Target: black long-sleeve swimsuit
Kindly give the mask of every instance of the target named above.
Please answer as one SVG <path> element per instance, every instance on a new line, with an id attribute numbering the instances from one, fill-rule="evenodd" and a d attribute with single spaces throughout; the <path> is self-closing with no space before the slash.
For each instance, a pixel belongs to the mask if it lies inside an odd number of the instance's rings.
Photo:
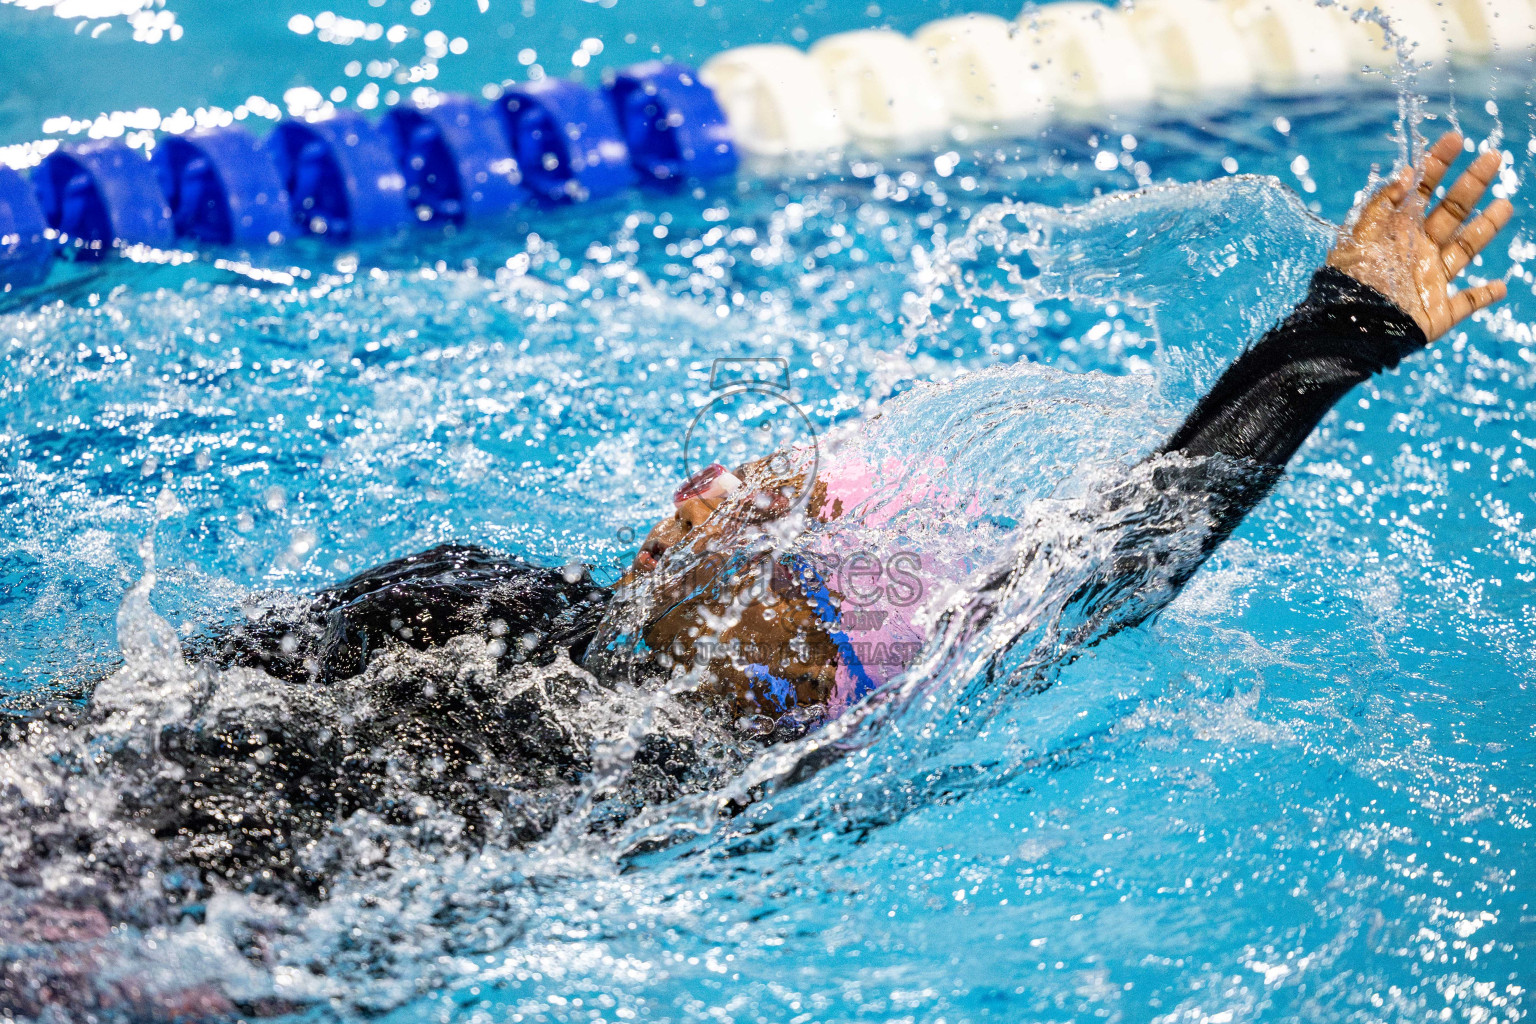
<path id="1" fill-rule="evenodd" d="M 372 661 L 392 651 L 435 648 L 477 630 L 503 666 L 581 662 L 611 594 L 582 574 L 535 566 L 467 546 L 446 546 L 380 566 L 326 591 L 294 609 L 207 635 L 189 644 L 189 655 L 218 665 L 260 667 L 275 688 L 273 700 L 195 709 L 187 723 L 166 727 L 157 745 L 181 774 L 159 772 L 123 806 L 178 851 L 174 856 L 232 884 L 311 898 L 324 890 L 330 869 L 316 866 L 314 850 L 331 827 L 359 811 L 409 823 L 422 794 L 462 817 L 468 830 L 532 838 L 550 827 L 560 811 L 539 794 L 578 785 L 591 756 L 567 712 L 586 696 L 578 673 L 519 689 L 482 674 Z M 1140 526 L 1116 534 L 1114 554 L 1095 581 L 1084 586 L 1082 605 L 1107 609 L 1079 631 L 1083 644 L 1131 624 L 1162 605 L 1264 496 L 1320 420 L 1351 388 L 1427 344 L 1415 322 L 1381 294 L 1334 269 L 1321 269 L 1300 305 L 1232 364 L 1169 439 L 1131 472 L 1131 479 L 1105 492 L 1107 516 L 1134 513 Z M 633 760 L 645 784 L 630 800 L 649 802 L 697 785 L 692 737 L 648 738 Z M 1179 530 L 1194 538 L 1163 572 L 1153 597 L 1144 596 L 1157 544 Z"/>

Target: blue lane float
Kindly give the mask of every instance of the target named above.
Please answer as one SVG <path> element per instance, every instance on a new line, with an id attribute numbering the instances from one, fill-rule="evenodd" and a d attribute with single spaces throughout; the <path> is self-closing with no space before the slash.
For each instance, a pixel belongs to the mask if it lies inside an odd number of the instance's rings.
<path id="1" fill-rule="evenodd" d="M 159 142 L 152 160 L 172 214 L 176 235 L 208 244 L 254 246 L 281 243 L 292 229 L 288 197 L 271 158 L 256 138 L 240 127 L 227 127 L 168 137 Z"/>
<path id="2" fill-rule="evenodd" d="M 100 142 L 56 151 L 42 161 L 33 176 L 33 184 L 48 224 L 60 234 L 60 241 L 77 259 L 98 260 L 116 243 L 139 243 L 169 248 L 176 240 L 172 215 L 146 154 L 116 142 Z"/>
<path id="3" fill-rule="evenodd" d="M 237 126 L 162 137 L 153 162 L 118 141 L 97 142 L 53 152 L 26 179 L 0 165 L 0 292 L 45 279 L 51 253 L 94 261 L 118 243 L 170 247 L 179 236 L 206 244 L 275 245 L 296 232 L 342 241 L 394 231 L 413 220 L 461 223 L 500 214 L 534 197 L 549 202 L 576 202 L 612 194 L 633 184 L 638 176 L 661 183 L 730 174 L 739 163 L 728 123 L 713 94 L 688 66 L 656 60 L 620 70 L 600 93 L 574 82 L 550 79 L 514 86 L 492 107 L 470 97 L 447 95 L 389 112 L 377 127 L 357 112 L 343 111 L 323 121 L 285 120 L 261 143 Z"/>
<path id="4" fill-rule="evenodd" d="M 325 236 L 337 241 L 392 232 L 412 219 L 405 195 L 405 179 L 396 165 L 386 136 L 374 125 L 355 112 L 341 112 L 326 121 L 285 120 L 276 127 L 265 143 L 287 192 L 294 221 L 304 233 Z"/>
<path id="5" fill-rule="evenodd" d="M 635 168 L 645 177 L 662 182 L 731 174 L 737 169 L 738 159 L 727 119 L 712 91 L 697 79 L 694 69 L 669 61 L 649 61 L 619 71 L 605 89 L 611 101 Z"/>
<path id="6" fill-rule="evenodd" d="M 529 198 L 498 113 L 470 96 L 440 95 L 428 105 L 409 104 L 388 112 L 380 124 L 406 182 L 406 198 L 421 221 L 443 220 L 456 224 L 504 213 Z"/>
<path id="7" fill-rule="evenodd" d="M 0 294 L 39 283 L 47 277 L 52 257 L 52 246 L 45 233 L 47 226 L 43 211 L 29 182 L 19 172 L 0 164 Z"/>
<path id="8" fill-rule="evenodd" d="M 635 178 L 628 151 L 613 112 L 602 96 L 578 83 L 554 78 L 512 86 L 500 101 L 507 136 L 529 191 L 550 202 L 578 201 L 610 195 L 632 184 Z"/>

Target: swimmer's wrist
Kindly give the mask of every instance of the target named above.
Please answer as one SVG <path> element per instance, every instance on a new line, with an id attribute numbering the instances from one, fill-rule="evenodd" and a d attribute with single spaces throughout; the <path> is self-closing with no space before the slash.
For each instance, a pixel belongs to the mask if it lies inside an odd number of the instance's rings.
<path id="1" fill-rule="evenodd" d="M 1332 271 L 1367 289 L 1382 302 L 1389 305 L 1409 319 L 1428 337 L 1430 325 L 1422 313 L 1422 304 L 1404 300 L 1399 297 L 1399 282 L 1394 281 L 1383 269 L 1371 265 L 1341 244 L 1330 251 L 1323 266 L 1318 273 Z"/>

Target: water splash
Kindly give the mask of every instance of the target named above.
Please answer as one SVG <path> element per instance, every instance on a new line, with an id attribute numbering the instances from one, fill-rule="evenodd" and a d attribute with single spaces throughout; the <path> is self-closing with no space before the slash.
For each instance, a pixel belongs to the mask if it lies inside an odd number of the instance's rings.
<path id="1" fill-rule="evenodd" d="M 657 221 L 620 222 L 608 254 L 550 239 L 502 270 L 327 272 L 291 290 L 193 278 L 6 314 L 14 359 L 3 373 L 8 399 L 29 412 L 6 427 L 17 571 L 57 584 L 50 612 L 23 594 L 6 607 L 27 629 L 8 659 L 48 672 L 48 631 L 109 643 L 113 609 L 125 644 L 113 708 L 145 710 L 143 733 L 57 708 L 8 723 L 0 748 L 2 979 L 69 990 L 77 1015 L 167 1017 L 196 999 L 350 1019 L 393 1010 L 401 1019 L 715 1017 L 975 1017 L 998 1005 L 1019 1016 L 1350 1017 L 1352 992 L 1383 995 L 1382 1018 L 1419 1021 L 1430 1008 L 1519 1011 L 1521 829 L 1530 816 L 1524 680 L 1536 662 L 1517 586 L 1529 549 L 1523 389 L 1533 376 L 1515 319 L 1490 335 L 1478 324 L 1402 374 L 1373 382 L 1320 433 L 1291 480 L 1161 618 L 1058 665 L 1075 592 L 1115 536 L 1086 529 L 1078 513 L 1159 439 L 1199 387 L 1298 292 L 1328 234 L 1285 189 L 1248 178 L 1085 203 L 993 204 L 1010 180 L 934 238 L 910 209 L 850 206 L 842 187 L 814 188 L 795 212 L 734 201 L 719 242 L 674 219 L 669 240 L 697 240 L 702 267 L 658 249 L 623 256 Z M 177 650 L 211 621 L 281 614 L 299 592 L 392 554 L 475 533 L 546 560 L 617 558 L 615 531 L 663 505 L 675 473 L 676 427 L 696 405 L 712 357 L 793 350 L 800 398 L 834 428 L 879 378 L 899 395 L 847 443 L 878 463 L 941 455 L 948 489 L 976 498 L 986 517 L 972 552 L 995 564 L 1036 552 L 980 630 L 957 629 L 882 700 L 803 743 L 761 752 L 718 736 L 690 796 L 637 755 L 651 736 L 709 736 L 708 724 L 655 694 L 603 691 L 571 664 L 508 677 L 474 636 L 429 656 L 398 651 L 355 685 L 305 696 L 259 672 L 190 668 Z M 290 888 L 253 879 L 209 888 L 185 867 L 199 853 L 156 831 L 153 810 L 201 771 L 252 771 L 355 738 L 350 768 L 390 805 L 302 835 Z M 379 697 L 408 682 L 492 711 L 466 731 L 510 743 L 505 716 L 522 707 L 600 757 L 519 787 L 512 756 L 473 780 Z M 867 545 L 948 544 L 955 519 L 934 508 L 849 524 Z M 168 469 L 189 515 L 161 522 L 136 586 L 131 545 Z M 279 802 L 240 804 L 255 830 L 296 815 Z M 973 606 L 969 577 L 937 600 L 934 615 Z M 920 328 L 907 337 L 893 325 L 901 308 Z"/>

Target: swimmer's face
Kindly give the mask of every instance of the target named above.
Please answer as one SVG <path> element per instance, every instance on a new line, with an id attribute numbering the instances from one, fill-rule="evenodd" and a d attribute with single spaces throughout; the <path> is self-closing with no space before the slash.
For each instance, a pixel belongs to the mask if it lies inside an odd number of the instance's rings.
<path id="1" fill-rule="evenodd" d="M 709 519 L 730 494 L 741 486 L 741 481 L 717 462 L 706 467 L 684 482 L 673 494 L 674 514 L 656 525 L 648 534 L 633 564 L 634 571 L 644 573 L 654 569 L 668 550 Z"/>
<path id="2" fill-rule="evenodd" d="M 632 565 L 635 571 L 645 573 L 652 571 L 659 563 L 667 551 L 687 537 L 691 531 L 708 520 L 723 501 L 723 498 L 689 498 L 677 505 L 673 514 L 657 523 L 648 533 Z"/>
<path id="3" fill-rule="evenodd" d="M 791 503 L 783 488 L 769 489 L 750 487 L 744 492 L 742 478 L 718 464 L 712 464 L 682 484 L 674 494 L 674 514 L 655 525 L 647 535 L 632 565 L 634 572 L 647 574 L 656 568 L 669 550 L 690 536 L 712 518 L 723 504 L 734 501 L 733 509 L 727 513 L 736 522 L 763 522 L 781 517 L 789 511 Z M 753 463 L 737 471 L 757 478 L 761 472 L 761 463 Z"/>

